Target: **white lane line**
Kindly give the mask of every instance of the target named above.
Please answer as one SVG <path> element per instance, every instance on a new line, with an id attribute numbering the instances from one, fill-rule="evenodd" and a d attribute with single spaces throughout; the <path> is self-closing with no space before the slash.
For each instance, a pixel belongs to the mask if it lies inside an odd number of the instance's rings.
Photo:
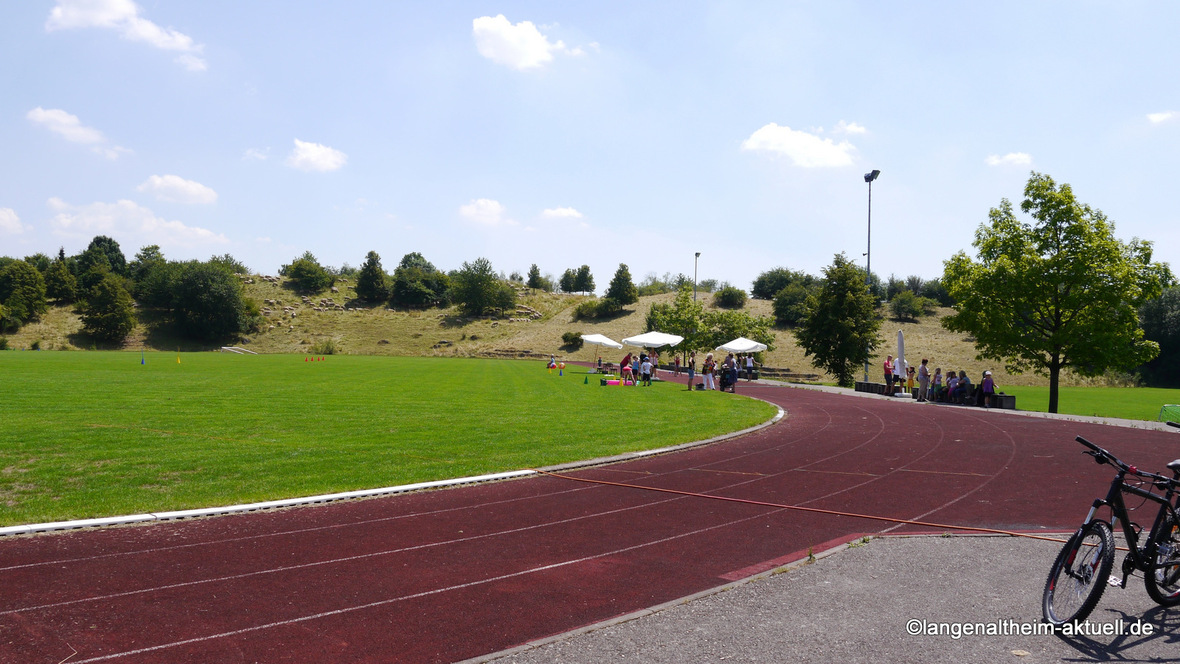
<path id="1" fill-rule="evenodd" d="M 72 664 L 85 664 L 116 659 L 218 639 L 232 637 L 254 632 L 340 615 L 434 595 L 542 572 L 657 545 L 764 517 L 764 513 L 643 543 L 566 561 L 558 562 L 484 579 L 358 605 L 249 627 L 106 655 L 77 660 Z"/>

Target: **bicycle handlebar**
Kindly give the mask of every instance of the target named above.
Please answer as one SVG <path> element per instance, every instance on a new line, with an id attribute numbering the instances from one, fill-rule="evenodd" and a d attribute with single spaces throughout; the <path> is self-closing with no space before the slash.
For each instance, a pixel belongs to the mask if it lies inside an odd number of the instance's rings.
<path id="1" fill-rule="evenodd" d="M 1081 436 L 1077 436 L 1075 440 L 1093 451 L 1084 453 L 1094 456 L 1096 460 L 1099 464 L 1108 463 L 1114 465 L 1124 472 L 1158 481 L 1162 481 L 1169 484 L 1176 483 L 1176 480 L 1165 476 L 1141 470 L 1122 461 L 1106 450 L 1092 443 Z M 1173 424 L 1173 426 L 1180 428 L 1180 424 Z"/>

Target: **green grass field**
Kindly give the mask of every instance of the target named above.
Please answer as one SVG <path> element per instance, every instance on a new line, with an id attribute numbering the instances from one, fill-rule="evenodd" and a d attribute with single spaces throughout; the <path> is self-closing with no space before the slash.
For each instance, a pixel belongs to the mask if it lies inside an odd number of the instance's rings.
<path id="1" fill-rule="evenodd" d="M 143 365 L 139 353 L 113 352 L 0 352 L 0 398 L 4 416 L 0 439 L 0 525 L 212 506 L 393 485 L 535 467 L 697 440 L 754 425 L 771 417 L 776 409 L 764 402 L 717 393 L 690 393 L 670 383 L 634 389 L 602 387 L 580 367 L 569 367 L 564 377 L 548 373 L 541 362 L 410 357 L 334 356 L 313 363 L 294 355 L 182 354 L 148 353 Z"/>
<path id="2" fill-rule="evenodd" d="M 1060 387 L 1058 413 L 1088 416 L 1095 416 L 1156 421 L 1163 404 L 1180 404 L 1180 390 L 1155 388 L 1079 387 Z M 1000 386 L 999 390 L 1016 396 L 1017 409 L 1044 412 L 1048 409 L 1049 390 L 1047 386 Z"/>

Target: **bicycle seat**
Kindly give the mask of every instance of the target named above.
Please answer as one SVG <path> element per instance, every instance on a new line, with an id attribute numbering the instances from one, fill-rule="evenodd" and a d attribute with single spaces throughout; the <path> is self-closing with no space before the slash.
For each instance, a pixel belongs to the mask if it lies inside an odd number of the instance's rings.
<path id="1" fill-rule="evenodd" d="M 1175 473 L 1180 473 L 1180 458 L 1167 464 L 1167 468 Z"/>

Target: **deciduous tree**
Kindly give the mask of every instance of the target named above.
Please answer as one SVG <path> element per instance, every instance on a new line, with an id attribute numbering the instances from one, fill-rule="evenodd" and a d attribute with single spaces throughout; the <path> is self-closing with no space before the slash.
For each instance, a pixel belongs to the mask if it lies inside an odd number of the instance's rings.
<path id="1" fill-rule="evenodd" d="M 1018 221 L 1007 198 L 989 212 L 989 222 L 978 227 L 974 243 L 978 261 L 961 251 L 945 263 L 944 284 L 954 301 L 955 314 L 942 319 L 944 327 L 975 336 L 978 357 L 1005 361 L 1009 372 L 1033 371 L 1049 377 L 1049 412 L 1057 412 L 1060 375 L 1066 367 L 1084 376 L 1099 375 L 1111 369 L 1132 368 L 1154 358 L 1160 349 L 1156 343 L 1145 339 L 1139 324 L 1138 307 L 1161 293 L 1163 282 L 1171 276 L 1165 266 L 1151 262 L 1152 243 L 1135 239 L 1126 244 L 1115 237 L 1113 225 L 1102 212 L 1077 201 L 1069 184 L 1057 185 L 1050 177 L 1033 172 L 1025 187 L 1021 210 L 1032 217 L 1031 224 Z"/>
<path id="2" fill-rule="evenodd" d="M 123 280 L 116 276 L 108 273 L 88 292 L 81 319 L 85 332 L 99 339 L 115 342 L 124 339 L 134 327 L 136 318 L 132 299 L 123 284 Z"/>
<path id="3" fill-rule="evenodd" d="M 487 259 L 479 258 L 470 263 L 464 262 L 460 270 L 455 273 L 452 283 L 452 289 L 455 303 L 467 312 L 473 314 L 479 314 L 490 308 L 508 308 L 515 305 L 515 291 L 512 287 L 500 280 Z"/>
<path id="4" fill-rule="evenodd" d="M 875 297 L 869 293 L 863 271 L 848 261 L 844 254 L 835 255 L 833 264 L 824 270 L 824 279 L 819 291 L 809 296 L 807 302 L 807 313 L 796 329 L 796 339 L 814 365 L 835 376 L 840 387 L 852 387 L 857 368 L 863 366 L 880 342 L 878 335 L 881 323 L 877 316 Z"/>
<path id="5" fill-rule="evenodd" d="M 20 260 L 12 260 L 0 268 L 0 302 L 4 307 L 4 318 L 0 320 L 0 330 L 19 327 L 47 310 L 46 289 L 44 278 L 34 265 Z"/>

